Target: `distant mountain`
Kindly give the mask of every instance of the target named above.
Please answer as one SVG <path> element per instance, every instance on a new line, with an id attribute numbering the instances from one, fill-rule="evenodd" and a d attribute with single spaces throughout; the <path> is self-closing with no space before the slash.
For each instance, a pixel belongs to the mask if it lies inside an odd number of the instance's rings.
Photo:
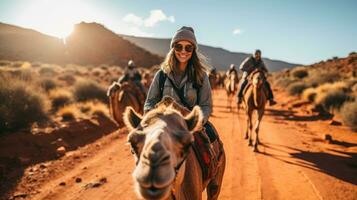
<path id="1" fill-rule="evenodd" d="M 238 67 L 245 58 L 252 54 L 233 52 L 220 48 L 213 47 L 204 45 L 199 45 L 199 49 L 204 55 L 210 59 L 210 64 L 215 67 L 219 70 L 227 70 L 230 64 L 234 64 Z M 160 56 L 164 57 L 169 50 L 170 39 L 161 39 L 153 38 L 137 37 L 125 35 L 120 35 L 125 39 L 130 41 L 135 44 L 151 52 Z M 269 69 L 269 70 L 273 72 L 288 68 L 292 68 L 299 65 L 298 64 L 294 64 L 282 61 L 277 60 L 273 60 L 266 58 L 262 58 Z"/>
<path id="2" fill-rule="evenodd" d="M 62 41 L 58 38 L 52 37 L 30 29 L 27 29 L 11 25 L 0 23 L 0 59 L 11 60 L 23 60 L 32 61 L 53 62 L 58 63 L 64 61 L 65 54 L 65 47 Z"/>
<path id="3" fill-rule="evenodd" d="M 158 64 L 162 61 L 162 58 L 153 54 L 146 50 L 124 39 L 100 24 L 96 23 L 85 23 L 83 22 L 75 25 L 73 33 L 66 39 L 66 46 L 70 60 L 80 64 L 116 64 L 122 66 L 126 66 L 128 60 L 133 59 L 138 66 L 145 67 L 149 67 Z"/>
<path id="4" fill-rule="evenodd" d="M 126 66 L 129 59 L 133 59 L 139 67 L 149 67 L 158 64 L 162 61 L 162 57 L 155 55 L 144 49 L 124 39 L 98 23 L 85 23 L 83 22 L 76 25 L 73 33 L 64 41 L 58 38 L 46 35 L 31 29 L 27 29 L 7 24 L 0 23 L 0 59 L 9 60 L 15 60 L 38 61 L 43 62 L 65 64 L 65 63 L 90 64 L 96 65 L 101 64 L 108 64 L 113 65 Z"/>

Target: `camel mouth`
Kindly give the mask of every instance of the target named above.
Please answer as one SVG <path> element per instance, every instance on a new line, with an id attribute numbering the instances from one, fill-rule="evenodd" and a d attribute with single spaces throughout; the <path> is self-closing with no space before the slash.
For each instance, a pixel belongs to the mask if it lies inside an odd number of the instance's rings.
<path id="1" fill-rule="evenodd" d="M 156 200 L 162 199 L 166 199 L 170 194 L 171 189 L 171 185 L 165 186 L 167 187 L 159 188 L 152 186 L 148 188 L 143 187 L 139 185 L 138 188 L 139 188 L 139 192 L 144 199 L 158 199 Z"/>

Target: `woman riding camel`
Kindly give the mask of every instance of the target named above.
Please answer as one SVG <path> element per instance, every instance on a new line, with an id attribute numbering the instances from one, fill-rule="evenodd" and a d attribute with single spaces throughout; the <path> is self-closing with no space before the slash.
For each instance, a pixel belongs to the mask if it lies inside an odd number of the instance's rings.
<path id="1" fill-rule="evenodd" d="M 238 93 L 238 103 L 239 105 L 242 101 L 243 95 L 244 90 L 248 83 L 248 78 L 249 76 L 254 70 L 259 69 L 268 74 L 268 70 L 263 61 L 261 58 L 261 52 L 258 48 L 254 53 L 254 56 L 251 56 L 245 59 L 240 66 L 240 70 L 244 71 L 243 72 L 242 81 L 239 92 Z M 266 88 L 268 91 L 268 98 L 270 106 L 277 104 L 274 100 L 273 93 L 271 89 L 270 85 L 267 80 L 264 80 L 264 84 Z"/>
<path id="2" fill-rule="evenodd" d="M 208 76 L 206 73 L 208 68 L 203 61 L 203 57 L 197 52 L 198 47 L 193 28 L 184 26 L 175 33 L 175 34 L 171 41 L 170 50 L 161 66 L 161 69 L 156 73 L 149 89 L 144 108 L 144 113 L 154 108 L 157 103 L 161 100 L 163 96 L 169 96 L 182 105 L 190 110 L 196 105 L 200 106 L 203 112 L 204 118 L 203 123 L 206 123 L 212 111 L 212 100 L 211 89 Z"/>

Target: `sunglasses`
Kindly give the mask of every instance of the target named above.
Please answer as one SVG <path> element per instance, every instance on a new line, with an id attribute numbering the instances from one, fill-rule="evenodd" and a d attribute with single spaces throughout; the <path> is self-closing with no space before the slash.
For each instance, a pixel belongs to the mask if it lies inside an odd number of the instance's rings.
<path id="1" fill-rule="evenodd" d="M 194 46 L 192 45 L 187 45 L 183 46 L 182 44 L 178 44 L 178 43 L 174 45 L 174 50 L 178 52 L 181 52 L 184 48 L 185 50 L 185 51 L 190 53 L 193 52 L 194 48 Z"/>

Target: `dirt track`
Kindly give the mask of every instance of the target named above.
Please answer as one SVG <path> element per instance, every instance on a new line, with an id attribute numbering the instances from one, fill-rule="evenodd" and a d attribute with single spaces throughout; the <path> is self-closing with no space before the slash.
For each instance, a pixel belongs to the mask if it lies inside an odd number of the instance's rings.
<path id="1" fill-rule="evenodd" d="M 295 115 L 288 110 L 278 106 L 268 110 L 261 126 L 260 139 L 263 144 L 259 147 L 260 153 L 254 153 L 243 138 L 243 129 L 245 124 L 244 115 L 230 112 L 225 108 L 225 94 L 221 91 L 217 91 L 214 97 L 214 114 L 210 119 L 218 130 L 223 141 L 227 156 L 227 166 L 223 181 L 223 186 L 219 199 L 351 199 L 357 199 L 357 136 L 344 128 L 328 127 L 321 121 L 304 121 L 309 119 Z M 117 199 L 136 199 L 133 188 L 131 173 L 135 163 L 126 144 L 126 135 L 120 135 L 119 139 L 111 139 L 105 145 L 101 145 L 96 154 L 85 159 L 70 170 L 66 171 L 50 180 L 41 187 L 36 189 L 40 192 L 31 199 L 61 200 L 78 199 L 98 199 L 102 200 Z M 331 131 L 335 140 L 332 144 L 328 144 L 321 140 L 321 134 L 325 131 Z M 96 187 L 88 184 L 98 182 L 103 177 L 107 179 Z M 81 178 L 80 182 L 76 184 L 75 178 Z M 62 182 L 66 183 L 64 186 L 58 185 Z"/>

